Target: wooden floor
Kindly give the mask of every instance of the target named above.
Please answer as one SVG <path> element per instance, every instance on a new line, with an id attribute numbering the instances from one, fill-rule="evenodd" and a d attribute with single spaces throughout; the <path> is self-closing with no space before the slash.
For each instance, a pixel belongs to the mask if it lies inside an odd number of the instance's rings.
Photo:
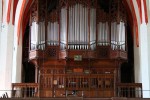
<path id="1" fill-rule="evenodd" d="M 0 98 L 0 100 L 150 100 L 150 98 L 123 98 L 119 97 L 105 98 L 89 98 L 75 97 L 70 97 L 66 98 Z"/>

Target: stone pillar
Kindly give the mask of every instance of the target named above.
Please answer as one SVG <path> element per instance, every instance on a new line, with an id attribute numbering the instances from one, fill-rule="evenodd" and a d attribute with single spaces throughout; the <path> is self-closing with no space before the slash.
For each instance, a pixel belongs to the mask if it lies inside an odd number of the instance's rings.
<path id="1" fill-rule="evenodd" d="M 148 68 L 149 78 L 150 76 L 150 21 L 147 25 L 147 31 L 148 35 L 147 33 L 148 43 L 148 66 L 149 70 Z M 150 78 L 149 80 L 149 88 L 150 86 Z"/>
<path id="2" fill-rule="evenodd" d="M 150 98 L 150 93 L 149 89 L 150 91 L 150 85 L 149 87 L 150 81 L 149 71 L 148 58 L 148 40 L 147 35 L 148 35 L 147 31 L 147 27 L 146 23 L 142 23 L 144 24 L 141 24 L 140 29 L 140 67 L 142 68 L 138 69 L 141 71 L 141 79 L 143 90 L 143 97 L 148 98 Z"/>
<path id="3" fill-rule="evenodd" d="M 148 43 L 148 61 L 149 75 L 150 78 L 150 1 L 148 0 L 147 1 L 147 5 L 148 9 L 147 7 L 148 19 L 147 28 L 147 32 L 148 34 L 147 33 Z M 150 79 L 149 82 L 150 83 Z M 150 88 L 150 84 L 149 85 Z"/>
<path id="4" fill-rule="evenodd" d="M 20 13 L 22 13 L 22 10 L 20 10 L 25 8 L 22 8 L 24 3 L 24 1 L 24 0 L 19 0 L 17 4 L 15 18 L 14 36 L 13 39 L 14 37 L 13 45 L 14 49 L 13 47 L 13 57 L 12 72 L 12 83 L 21 83 L 22 81 L 22 26 L 18 27 L 20 25 L 22 25 L 22 22 L 18 19 L 20 19 L 20 17 L 22 18 L 24 17 L 20 15 L 22 14 Z M 18 34 L 20 34 L 20 35 L 18 38 Z M 27 0 L 25 0 L 25 2 L 27 2 Z M 20 32 L 17 31 L 20 30 Z M 22 21 L 23 19 L 21 19 Z M 19 28 L 21 29 L 18 29 Z"/>
<path id="5" fill-rule="evenodd" d="M 0 85 L 0 90 L 6 90 L 10 91 L 11 89 L 11 78 L 12 74 L 11 72 L 12 68 L 12 64 L 13 48 L 13 34 L 14 26 L 12 24 L 2 23 L 2 27 L 3 25 L 0 39 L 0 49 L 1 47 L 0 56 L 0 80 L 1 80 Z M 8 92 L 7 92 L 8 94 L 10 93 Z"/>
<path id="6" fill-rule="evenodd" d="M 147 30 L 148 29 L 148 25 L 145 24 L 147 23 L 142 23 L 139 28 L 140 28 L 139 35 L 139 47 L 136 47 L 136 44 L 134 47 L 134 64 L 135 82 L 138 83 L 142 83 L 143 91 L 143 97 L 146 98 L 150 98 L 150 90 L 149 92 L 150 88 L 150 70 L 149 66 L 150 62 L 148 55 L 149 55 L 149 51 L 150 49 L 148 48 L 149 43 L 148 40 L 149 42 L 148 37 L 149 39 L 148 35 L 149 37 L 148 33 L 149 34 Z"/>
<path id="7" fill-rule="evenodd" d="M 12 83 L 21 83 L 22 81 L 22 33 L 20 33 L 20 42 L 18 45 L 18 40 L 16 36 L 14 34 L 14 46 L 13 55 L 13 59 L 12 74 Z"/>

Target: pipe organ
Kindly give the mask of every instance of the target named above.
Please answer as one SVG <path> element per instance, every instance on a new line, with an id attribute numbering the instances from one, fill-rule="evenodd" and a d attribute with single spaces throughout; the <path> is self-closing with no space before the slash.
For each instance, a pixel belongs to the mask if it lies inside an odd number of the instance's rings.
<path id="1" fill-rule="evenodd" d="M 34 63 L 36 68 L 35 72 L 36 82 L 40 84 L 40 93 L 39 93 L 41 97 L 62 97 L 67 96 L 72 92 L 78 92 L 79 95 L 87 97 L 95 97 L 98 95 L 101 97 L 108 97 L 115 96 L 115 84 L 120 82 L 120 67 L 123 62 L 127 61 L 127 41 L 126 33 L 127 35 L 126 22 L 127 24 L 125 9 L 122 4 L 121 0 L 109 0 L 110 4 L 107 11 L 101 7 L 98 0 L 35 0 L 32 6 L 33 6 L 30 13 L 30 39 L 29 60 Z M 95 95 L 95 88 L 99 92 Z"/>
<path id="2" fill-rule="evenodd" d="M 60 49 L 63 50 L 67 49 L 76 50 L 86 50 L 90 49 L 91 50 L 95 50 L 97 45 L 98 46 L 109 46 L 111 43 L 111 49 L 114 50 L 124 50 L 125 52 L 125 48 L 126 34 L 125 36 L 126 29 L 125 24 L 126 19 L 120 17 L 125 16 L 120 10 L 118 11 L 119 7 L 115 9 L 114 10 L 112 6 L 110 13 L 107 13 L 99 7 L 93 5 L 91 4 L 97 2 L 95 1 L 88 2 L 90 3 L 86 5 L 86 4 L 74 1 L 70 0 L 72 1 L 67 1 L 66 5 L 60 6 L 60 9 L 56 9 L 50 12 L 50 13 L 46 23 L 45 21 L 39 22 L 33 22 L 31 26 L 31 48 L 34 49 L 39 49 L 44 50 L 45 46 L 43 45 L 46 44 L 52 46 L 56 46 L 60 45 Z M 117 13 L 122 13 L 122 16 L 114 15 Z M 47 39 L 45 43 L 45 40 L 45 34 L 47 34 Z M 58 4 L 59 5 L 60 4 L 61 5 L 61 0 L 60 0 Z M 114 3 L 115 7 L 118 5 Z M 45 29 L 47 30 L 47 33 L 45 33 Z"/>
<path id="3" fill-rule="evenodd" d="M 97 32 L 98 36 L 97 41 L 98 42 L 97 45 L 102 46 L 106 46 L 110 45 L 110 34 L 109 29 L 110 31 L 109 25 L 109 21 L 108 17 L 109 15 L 102 10 L 101 9 L 97 9 Z"/>

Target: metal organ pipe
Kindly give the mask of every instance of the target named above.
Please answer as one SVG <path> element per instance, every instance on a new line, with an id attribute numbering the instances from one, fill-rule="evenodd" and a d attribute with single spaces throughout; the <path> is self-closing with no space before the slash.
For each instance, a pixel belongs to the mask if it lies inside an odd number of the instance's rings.
<path id="1" fill-rule="evenodd" d="M 112 22 L 111 25 L 111 47 L 113 50 L 117 49 L 117 22 Z"/>
<path id="2" fill-rule="evenodd" d="M 92 50 L 94 50 L 96 47 L 96 10 L 93 8 L 91 8 L 90 11 L 90 45 Z"/>
<path id="3" fill-rule="evenodd" d="M 88 49 L 88 40 L 89 42 L 88 35 L 88 9 L 87 7 L 82 5 L 83 4 L 74 4 L 76 5 L 69 6 L 69 15 L 68 36 L 68 49 Z M 90 25 L 91 29 L 91 35 L 92 33 L 90 41 L 96 41 L 96 15 L 95 17 L 96 13 L 96 11 L 97 10 L 93 9 L 90 11 L 92 12 L 90 17 L 92 18 L 90 20 L 92 24 Z M 66 34 L 61 31 L 61 35 Z M 64 9 L 63 7 L 62 9 Z"/>
<path id="4" fill-rule="evenodd" d="M 98 27 L 97 31 L 98 29 L 98 45 L 102 46 L 106 46 L 109 45 L 109 37 L 110 37 L 109 33 L 109 29 L 108 22 L 99 22 L 97 26 Z"/>
<path id="5" fill-rule="evenodd" d="M 47 39 L 48 45 L 50 45 L 57 46 L 58 44 L 58 40 L 59 42 L 58 37 L 59 37 L 58 32 L 59 28 L 58 30 L 58 22 L 57 21 L 55 22 L 48 22 L 47 31 L 47 37 L 48 35 Z"/>
<path id="6" fill-rule="evenodd" d="M 125 23 L 123 22 L 118 23 L 116 22 L 112 22 L 111 25 L 111 47 L 114 51 L 116 49 L 125 50 Z"/>
<path id="7" fill-rule="evenodd" d="M 67 11 L 66 7 L 62 8 L 61 9 L 60 22 L 60 31 L 61 35 L 60 33 L 61 37 L 60 40 L 61 44 L 61 48 L 62 50 L 66 49 L 67 35 Z"/>
<path id="8" fill-rule="evenodd" d="M 125 45 L 126 47 L 125 42 L 126 44 L 125 40 L 126 41 L 125 31 L 126 31 L 125 27 L 126 19 L 126 12 L 122 3 L 121 0 L 117 0 L 119 1 L 112 1 L 113 5 L 114 6 L 109 7 L 111 8 L 110 11 L 111 9 L 110 13 L 111 12 L 110 14 L 112 18 L 111 19 L 111 46 L 112 50 L 124 50 L 125 52 Z M 116 6 L 116 8 L 113 7 Z"/>
<path id="9" fill-rule="evenodd" d="M 37 22 L 32 22 L 31 29 L 31 50 L 34 50 L 38 48 L 36 48 L 38 44 L 38 26 Z"/>
<path id="10" fill-rule="evenodd" d="M 40 22 L 39 25 L 40 32 L 39 30 L 40 34 L 39 32 L 40 36 L 40 42 L 39 40 L 40 44 L 40 49 L 43 50 L 45 49 L 45 22 Z"/>
<path id="11" fill-rule="evenodd" d="M 120 22 L 119 26 L 120 24 L 119 31 L 119 36 L 118 34 L 119 38 L 119 49 L 125 50 L 125 26 L 124 22 Z"/>
<path id="12" fill-rule="evenodd" d="M 45 48 L 45 22 L 39 22 L 39 24 L 36 23 L 38 22 L 33 22 L 31 28 L 31 50 L 34 50 L 39 49 L 44 50 Z"/>

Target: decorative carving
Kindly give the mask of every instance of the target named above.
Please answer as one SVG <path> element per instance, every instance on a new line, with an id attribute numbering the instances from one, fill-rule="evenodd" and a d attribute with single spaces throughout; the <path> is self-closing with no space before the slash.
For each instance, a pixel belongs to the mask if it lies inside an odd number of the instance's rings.
<path id="1" fill-rule="evenodd" d="M 78 3 L 79 4 L 83 4 L 81 5 L 86 6 L 91 7 L 89 6 L 94 7 L 96 7 L 97 3 L 97 0 L 59 0 L 59 4 L 60 8 L 66 6 L 70 6 L 74 5 Z"/>
<path id="2" fill-rule="evenodd" d="M 67 5 L 67 1 L 69 0 L 59 0 L 59 6 L 60 8 L 66 6 Z"/>
<path id="3" fill-rule="evenodd" d="M 50 22 L 54 22 L 58 21 L 58 15 L 59 17 L 58 12 L 57 10 L 52 10 L 54 11 L 50 12 L 48 19 Z"/>
<path id="4" fill-rule="evenodd" d="M 96 18 L 97 16 L 96 20 L 97 18 L 97 23 L 102 22 L 110 21 L 109 20 L 109 14 L 105 12 L 103 12 L 105 11 L 99 8 L 97 8 L 97 11 Z"/>
<path id="5" fill-rule="evenodd" d="M 39 20 L 40 22 L 45 20 L 46 12 L 46 0 L 39 0 Z"/>
<path id="6" fill-rule="evenodd" d="M 46 56 L 52 58 L 56 58 L 57 56 L 57 48 L 48 48 L 46 51 Z"/>
<path id="7" fill-rule="evenodd" d="M 118 59 L 116 58 L 123 59 L 127 59 L 127 52 L 119 50 L 111 50 L 110 57 L 111 55 L 111 59 Z"/>
<path id="8" fill-rule="evenodd" d="M 98 57 L 101 58 L 109 58 L 109 48 L 107 47 L 102 47 L 98 49 Z"/>
<path id="9" fill-rule="evenodd" d="M 110 12 L 110 17 L 112 22 L 117 21 L 117 22 L 124 21 L 126 22 L 126 12 L 124 8 L 124 6 L 121 1 L 123 0 L 112 0 L 111 5 L 110 9 L 111 7 Z"/>
<path id="10" fill-rule="evenodd" d="M 38 20 L 38 9 L 37 11 L 38 7 L 37 4 L 38 6 L 38 2 L 39 1 L 35 0 L 31 8 L 31 22 L 37 22 Z"/>

